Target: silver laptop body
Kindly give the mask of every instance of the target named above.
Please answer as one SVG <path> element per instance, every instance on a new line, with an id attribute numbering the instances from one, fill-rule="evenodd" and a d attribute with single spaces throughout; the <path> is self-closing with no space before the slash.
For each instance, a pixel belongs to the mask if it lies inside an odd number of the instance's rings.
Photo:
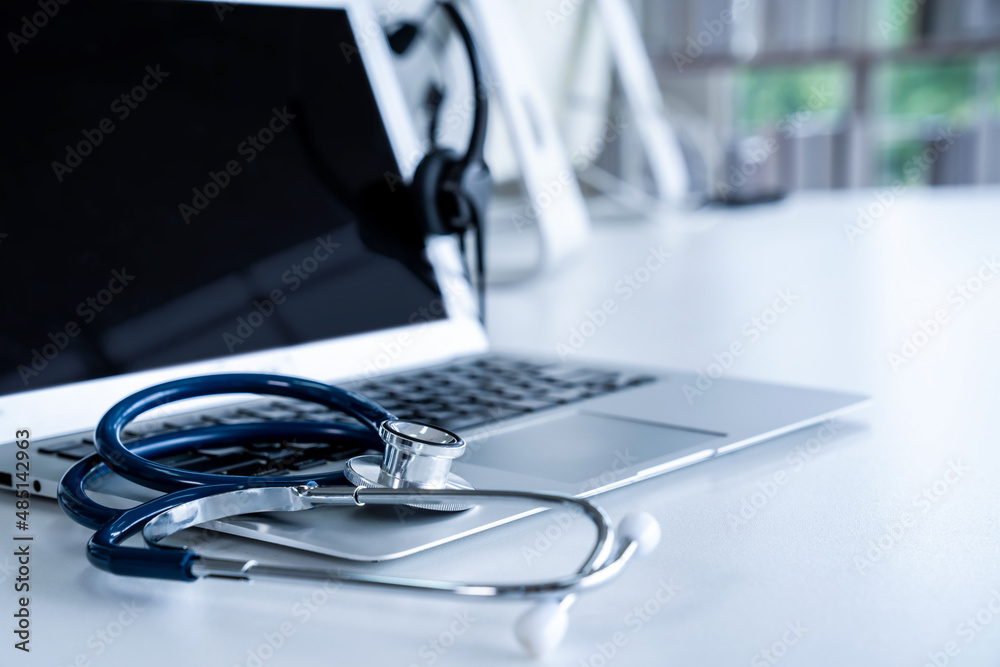
<path id="1" fill-rule="evenodd" d="M 278 305 L 266 325 L 282 320 L 292 330 L 297 318 L 317 309 L 305 299 L 327 294 L 325 308 L 349 310 L 369 298 L 376 306 L 386 297 L 352 278 L 365 273 L 365 258 L 355 225 L 346 225 L 273 251 L 244 269 L 201 288 L 207 290 L 254 288 L 234 299 L 235 309 L 213 334 L 220 353 L 121 373 L 57 382 L 46 379 L 78 367 L 75 347 L 83 338 L 72 340 L 49 360 L 46 337 L 24 347 L 38 351 L 51 366 L 31 375 L 18 368 L 34 369 L 30 351 L 11 359 L 0 375 L 0 487 L 11 486 L 15 470 L 13 433 L 26 428 L 36 449 L 53 438 L 90 432 L 105 410 L 126 395 L 158 382 L 200 374 L 226 372 L 273 372 L 357 385 L 486 357 L 491 350 L 454 240 L 431 237 L 421 257 L 422 276 L 401 270 L 393 276 L 392 290 L 420 295 L 410 303 L 396 304 L 395 321 L 344 334 L 273 345 L 261 344 L 257 350 L 227 349 L 225 332 L 234 333 L 271 285 L 284 285 L 288 305 Z M 690 388 L 700 386 L 695 374 L 644 368 L 618 368 L 586 363 L 586 368 L 646 377 L 642 383 L 559 406 L 509 418 L 500 415 L 488 423 L 460 431 L 470 447 L 453 469 L 478 488 L 548 491 L 589 496 L 663 474 L 833 417 L 862 404 L 862 396 L 718 378 L 709 389 L 693 397 Z M 213 527 L 251 538 L 357 560 L 384 560 L 406 555 L 525 516 L 532 508 L 499 505 L 448 514 L 411 510 L 388 515 L 349 509 L 241 517 Z M 362 61 L 399 177 L 408 183 L 422 153 L 418 135 L 411 124 L 378 20 L 363 1 L 324 4 L 346 18 L 354 37 L 347 50 Z M 77 322 L 86 336 L 117 354 L 119 367 L 129 369 L 128 350 L 136 348 L 135 364 L 142 365 L 143 332 L 169 330 L 181 312 L 196 310 L 189 294 L 133 315 L 111 312 L 141 289 L 143 274 L 136 272 L 135 287 L 128 286 L 91 322 Z M 330 290 L 293 292 L 279 277 L 318 248 L 346 254 L 344 265 L 330 274 Z M 38 495 L 54 497 L 58 480 L 72 460 L 33 452 L 30 478 Z M 244 396 L 171 405 L 149 415 L 149 425 L 252 398 Z M 108 479 L 96 497 L 126 505 L 123 498 L 149 498 L 151 493 L 122 480 Z M 237 22 L 260 7 L 189 2 L 173 3 L 234 9 L 220 23 Z M 273 1 L 271 11 L 291 11 L 318 3 Z M 135 111 L 153 113 L 157 90 L 153 89 Z M 11 231 L 0 252 L 13 251 L 21 240 Z M 118 120 L 115 131 L 124 134 L 141 118 Z M 3 335 L 14 335 L 19 320 L 3 319 Z M 215 209 L 207 206 L 193 225 L 207 224 Z M 109 133 L 100 149 L 110 154 L 116 135 Z M 290 151 L 282 157 L 286 169 L 299 154 Z M 271 110 L 264 107 L 261 127 L 269 127 Z M 351 306 L 342 300 L 346 284 L 351 286 Z M 169 76 L 161 84 L 161 95 L 168 98 Z M 245 159 L 233 141 L 233 160 Z M 178 353 L 169 339 L 162 348 Z M 378 263 L 391 253 L 378 250 Z M 218 166 L 210 162 L 198 174 Z M 5 290 L 19 289 L 5 281 Z"/>

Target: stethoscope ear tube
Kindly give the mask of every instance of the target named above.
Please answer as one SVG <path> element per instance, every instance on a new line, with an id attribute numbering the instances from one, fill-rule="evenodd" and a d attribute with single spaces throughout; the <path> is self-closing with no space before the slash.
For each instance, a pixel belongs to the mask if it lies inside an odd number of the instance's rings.
<path id="1" fill-rule="evenodd" d="M 230 491 L 232 486 L 205 486 L 168 494 L 121 513 L 111 521 L 97 530 L 88 543 L 87 548 L 88 559 L 94 566 L 117 575 L 192 582 L 198 579 L 191 568 L 199 559 L 198 555 L 186 549 L 161 548 L 155 549 L 121 546 L 123 541 L 139 533 L 148 521 L 178 504 Z"/>
<path id="2" fill-rule="evenodd" d="M 640 547 L 647 551 L 651 546 L 642 544 L 643 537 L 627 529 L 623 540 L 615 546 L 614 532 L 604 511 L 584 500 L 557 494 L 510 491 L 470 490 L 465 491 L 369 489 L 346 486 L 322 487 L 313 485 L 294 487 L 269 487 L 258 489 L 234 489 L 229 484 L 182 490 L 166 495 L 124 512 L 96 532 L 88 544 L 88 558 L 97 567 L 119 575 L 190 581 L 203 577 L 252 578 L 282 578 L 310 581 L 338 581 L 351 584 L 482 597 L 558 597 L 603 584 L 615 577 Z M 509 584 L 452 582 L 260 564 L 255 561 L 205 558 L 187 549 L 158 547 L 159 541 L 179 531 L 239 513 L 294 511 L 329 505 L 342 506 L 390 505 L 439 502 L 448 503 L 474 499 L 520 501 L 569 506 L 579 511 L 591 521 L 597 530 L 594 546 L 584 564 L 572 575 L 545 582 Z M 122 542 L 157 523 L 150 549 L 121 546 Z M 528 513 L 544 511 L 540 508 Z"/>
<path id="3" fill-rule="evenodd" d="M 264 422 L 259 423 L 201 427 L 179 432 L 149 436 L 130 446 L 130 451 L 142 460 L 152 456 L 168 456 L 202 447 L 249 444 L 254 442 L 285 441 L 293 438 L 302 442 L 336 442 L 347 440 L 356 443 L 370 441 L 374 448 L 380 443 L 366 427 L 348 424 L 301 422 Z M 98 453 L 76 462 L 60 479 L 57 497 L 62 510 L 75 521 L 94 530 L 101 528 L 121 514 L 122 510 L 104 506 L 90 499 L 85 490 L 96 480 L 113 472 Z M 244 486 L 286 486 L 304 484 L 315 481 L 327 484 L 343 483 L 344 477 L 342 471 L 323 475 L 261 476 L 243 479 L 219 475 L 231 489 L 242 481 Z M 176 491 L 176 485 L 159 485 L 157 489 L 163 491 Z"/>
<path id="4" fill-rule="evenodd" d="M 86 547 L 90 563 L 113 574 L 190 582 L 206 576 L 234 579 L 276 578 L 318 582 L 330 581 L 396 590 L 540 600 L 518 625 L 518 637 L 534 656 L 556 645 L 566 627 L 566 612 L 579 592 L 605 583 L 616 577 L 632 557 L 649 552 L 659 540 L 659 525 L 646 514 L 629 515 L 620 525 L 618 541 L 605 513 L 587 501 L 563 495 L 515 491 L 474 490 L 446 466 L 466 448 L 461 437 L 433 425 L 399 420 L 381 406 L 353 392 L 305 379 L 261 374 L 224 374 L 168 382 L 136 393 L 115 405 L 101 420 L 95 434 L 98 453 L 79 461 L 61 479 L 57 498 L 62 508 L 74 520 L 96 530 Z M 185 548 L 160 547 L 160 541 L 185 529 L 240 514 L 304 510 L 319 506 L 409 505 L 451 510 L 477 505 L 483 499 L 533 502 L 519 517 L 545 510 L 540 505 L 568 505 L 588 517 L 598 532 L 588 560 L 575 573 L 550 581 L 512 584 L 457 582 L 265 564 L 250 560 L 205 557 Z M 150 459 L 211 446 L 297 440 L 308 442 L 350 442 L 353 448 L 385 450 L 381 465 L 375 461 L 371 478 L 352 468 L 367 483 L 356 486 L 338 486 L 345 481 L 345 472 L 290 476 L 231 476 L 181 470 Z M 121 432 L 136 417 L 156 407 L 188 398 L 233 393 L 276 395 L 317 403 L 349 414 L 361 423 L 271 422 L 207 426 L 142 438 L 126 447 Z M 168 492 L 162 496 L 126 511 L 102 506 L 88 496 L 89 483 L 113 472 L 146 487 Z M 136 548 L 123 544 L 141 531 L 150 548 Z M 352 461 L 371 458 L 357 455 Z"/>
<path id="5" fill-rule="evenodd" d="M 145 458 L 125 445 L 122 440 L 122 432 L 129 423 L 142 414 L 157 407 L 185 399 L 214 395 L 247 393 L 286 397 L 317 403 L 346 413 L 361 422 L 363 426 L 344 429 L 344 433 L 361 442 L 367 441 L 381 450 L 381 442 L 377 435 L 379 426 L 383 421 L 395 419 L 394 415 L 369 399 L 348 390 L 301 378 L 263 374 L 221 374 L 188 378 L 160 384 L 138 392 L 117 403 L 101 419 L 95 432 L 95 442 L 98 453 L 116 473 L 140 485 L 167 492 L 204 485 L 225 484 L 234 485 L 249 484 L 258 478 L 230 476 L 182 470 Z M 276 440 L 288 440 L 306 437 L 315 432 L 310 422 L 281 422 L 281 436 Z M 238 425 L 227 425 L 223 434 L 217 440 L 239 433 Z M 308 478 L 300 476 L 295 478 L 284 477 L 286 484 L 304 483 Z M 245 425 L 252 427 L 260 439 L 265 424 Z M 170 439 L 182 439 L 185 434 L 175 434 Z M 336 429 L 345 425 L 325 425 Z"/>

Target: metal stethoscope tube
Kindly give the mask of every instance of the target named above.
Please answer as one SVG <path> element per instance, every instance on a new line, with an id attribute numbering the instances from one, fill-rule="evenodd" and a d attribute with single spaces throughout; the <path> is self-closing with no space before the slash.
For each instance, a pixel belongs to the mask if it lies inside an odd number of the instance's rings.
<path id="1" fill-rule="evenodd" d="M 380 406 L 348 390 L 298 378 L 252 374 L 204 376 L 165 383 L 134 394 L 115 405 L 100 422 L 96 432 L 98 453 L 75 464 L 60 481 L 59 503 L 71 518 L 96 530 L 86 547 L 89 560 L 96 566 L 115 574 L 187 581 L 210 577 L 242 580 L 273 579 L 326 582 L 475 597 L 532 599 L 540 602 L 519 621 L 516 635 L 531 654 L 540 655 L 558 643 L 567 627 L 567 611 L 578 594 L 614 579 L 632 558 L 652 550 L 660 538 L 659 525 L 646 514 L 631 514 L 620 523 L 618 541 L 605 513 L 587 501 L 559 494 L 476 489 L 450 471 L 451 461 L 460 456 L 466 445 L 459 436 L 434 426 L 400 420 Z M 573 574 L 547 581 L 514 584 L 458 582 L 266 564 L 252 560 L 205 557 L 185 548 L 163 547 L 161 541 L 182 530 L 243 513 L 308 510 L 321 506 L 405 505 L 450 511 L 471 507 L 483 501 L 520 501 L 574 507 L 589 518 L 598 533 L 586 562 Z M 342 486 L 344 472 L 315 477 L 233 477 L 190 472 L 164 465 L 148 458 L 213 445 L 286 439 L 290 437 L 354 442 L 368 449 L 383 444 L 384 457 L 361 456 L 348 462 L 346 476 L 358 486 Z M 313 401 L 356 417 L 362 426 L 289 422 L 212 426 L 148 437 L 126 446 L 120 434 L 141 413 L 173 401 L 208 395 L 247 392 Z M 90 482 L 113 471 L 137 483 L 168 493 L 127 511 L 105 507 L 88 496 Z M 124 541 L 142 532 L 149 548 L 125 546 Z"/>

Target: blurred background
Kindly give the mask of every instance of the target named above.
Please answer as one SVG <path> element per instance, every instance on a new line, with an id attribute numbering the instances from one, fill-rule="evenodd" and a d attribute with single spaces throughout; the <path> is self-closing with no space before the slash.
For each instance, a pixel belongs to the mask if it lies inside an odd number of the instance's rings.
<path id="1" fill-rule="evenodd" d="M 756 187 L 781 184 L 789 190 L 879 186 L 901 183 L 927 185 L 1000 183 L 1000 105 L 998 57 L 1000 53 L 1000 2 L 993 0 L 676 0 L 669 2 L 642 0 L 636 5 L 644 37 L 666 97 L 683 123 L 682 109 L 700 115 L 722 142 L 728 170 L 751 158 L 749 149 L 763 137 L 773 137 L 781 148 L 771 154 L 754 177 Z M 924 167 L 919 155 L 944 132 L 954 134 L 954 143 L 939 159 Z M 719 20 L 727 10 L 732 12 L 732 21 Z"/>
<path id="2" fill-rule="evenodd" d="M 764 193 L 905 185 L 926 186 L 1000 183 L 1000 0 L 630 0 L 663 100 L 663 113 L 683 148 L 691 193 L 710 199 L 721 190 L 750 197 Z M 595 2 L 579 0 L 514 0 L 525 42 L 535 56 L 570 155 L 578 156 L 607 120 L 627 113 L 620 78 L 614 70 L 607 27 Z M 591 162 L 634 183 L 642 167 L 634 136 L 624 138 Z M 502 182 L 508 160 L 496 149 L 490 157 Z M 593 180 L 581 175 L 585 189 Z"/>

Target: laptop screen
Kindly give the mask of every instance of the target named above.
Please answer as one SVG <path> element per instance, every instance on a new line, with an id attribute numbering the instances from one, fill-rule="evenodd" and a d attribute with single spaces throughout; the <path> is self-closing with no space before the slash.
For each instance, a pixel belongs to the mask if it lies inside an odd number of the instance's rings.
<path id="1" fill-rule="evenodd" d="M 58 15 L 10 43 L 15 54 L 3 77 L 7 113 L 0 170 L 0 395 L 135 371 L 390 328 L 444 316 L 439 290 L 372 91 L 345 11 L 218 3 L 118 1 L 59 5 Z M 4 3 L 5 27 L 37 12 L 36 2 Z"/>

